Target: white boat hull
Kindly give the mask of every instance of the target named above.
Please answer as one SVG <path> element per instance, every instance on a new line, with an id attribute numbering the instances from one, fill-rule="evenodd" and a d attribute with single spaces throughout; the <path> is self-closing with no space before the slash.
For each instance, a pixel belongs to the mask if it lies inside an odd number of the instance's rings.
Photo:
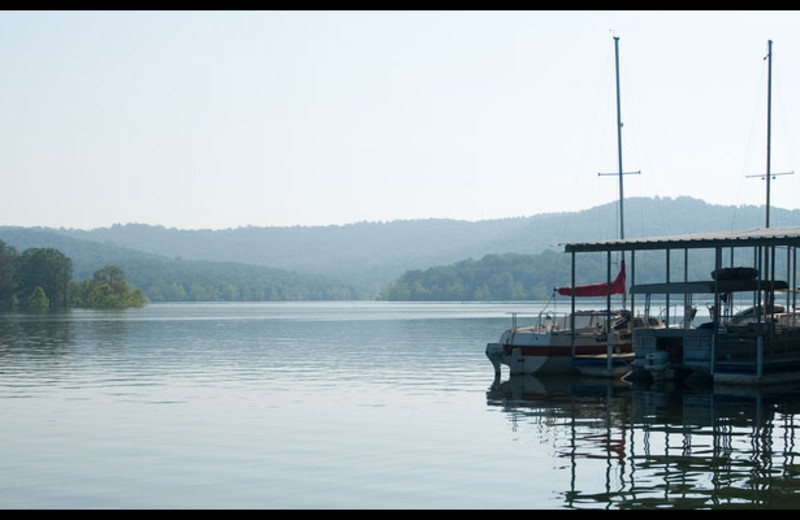
<path id="1" fill-rule="evenodd" d="M 509 368 L 510 374 L 564 374 L 579 373 L 573 362 L 573 355 L 590 356 L 606 355 L 608 348 L 603 335 L 588 335 L 576 336 L 574 350 L 571 344 L 571 336 L 570 332 L 556 333 L 545 333 L 521 332 L 512 333 L 508 330 L 498 343 L 489 343 L 486 348 L 486 354 L 498 373 L 504 364 Z M 616 353 L 630 352 L 630 343 L 614 344 Z"/>

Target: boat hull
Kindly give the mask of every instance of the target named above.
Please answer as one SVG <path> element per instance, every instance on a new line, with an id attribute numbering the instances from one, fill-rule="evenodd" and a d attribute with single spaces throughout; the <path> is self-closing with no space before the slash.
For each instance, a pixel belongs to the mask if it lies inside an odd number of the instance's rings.
<path id="1" fill-rule="evenodd" d="M 528 333 L 526 334 L 515 334 L 512 340 L 490 343 L 486 346 L 486 354 L 494 366 L 496 372 L 500 372 L 502 365 L 508 366 L 510 374 L 571 374 L 580 373 L 574 361 L 576 356 L 591 356 L 592 362 L 584 365 L 596 375 L 600 368 L 597 359 L 608 354 L 608 347 L 603 336 L 576 337 L 574 350 L 571 341 L 570 333 L 556 334 L 544 334 Z M 630 342 L 615 343 L 614 350 L 616 354 L 631 352 L 632 347 Z M 614 373 L 624 373 L 620 366 L 615 364 Z"/>

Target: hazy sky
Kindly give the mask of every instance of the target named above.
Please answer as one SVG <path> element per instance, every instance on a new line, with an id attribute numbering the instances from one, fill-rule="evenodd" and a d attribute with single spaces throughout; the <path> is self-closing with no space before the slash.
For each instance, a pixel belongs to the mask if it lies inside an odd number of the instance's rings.
<path id="1" fill-rule="evenodd" d="M 800 208 L 800 171 L 796 162 L 800 116 L 800 12 L 507 11 L 431 12 L 48 12 L 0 11 L 0 125 L 1 225 L 91 228 L 134 222 L 189 229 L 334 224 L 434 217 L 470 220 L 503 218 L 582 209 L 618 199 L 618 179 L 597 174 L 617 171 L 613 35 L 620 37 L 624 170 L 642 173 L 625 177 L 625 196 L 693 196 L 715 204 L 764 204 L 766 183 L 750 176 L 766 171 L 767 41 L 773 39 L 772 173 L 799 171 L 772 182 L 773 207 Z"/>

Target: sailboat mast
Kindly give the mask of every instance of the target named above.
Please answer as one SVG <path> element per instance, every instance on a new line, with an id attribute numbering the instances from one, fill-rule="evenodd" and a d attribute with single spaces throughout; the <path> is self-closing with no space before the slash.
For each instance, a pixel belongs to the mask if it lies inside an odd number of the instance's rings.
<path id="1" fill-rule="evenodd" d="M 620 222 L 619 235 L 620 240 L 625 238 L 624 214 L 624 197 L 623 176 L 629 174 L 639 174 L 639 171 L 631 172 L 624 172 L 623 167 L 622 138 L 622 130 L 623 124 L 621 118 L 621 96 L 620 77 L 619 54 L 619 37 L 614 36 L 615 50 L 616 90 L 617 133 L 618 169 L 617 173 L 599 173 L 600 176 L 609 176 L 614 175 L 618 177 L 619 189 L 619 220 Z"/>
<path id="2" fill-rule="evenodd" d="M 620 234 L 620 239 L 625 239 L 624 216 L 624 200 L 623 179 L 624 173 L 623 166 L 622 143 L 621 100 L 620 76 L 619 57 L 619 37 L 614 35 L 615 53 L 616 91 L 617 123 L 618 159 L 619 204 Z M 626 308 L 627 304 L 626 291 L 622 292 L 622 309 Z M 621 252 L 621 266 L 624 265 L 624 252 Z"/>
<path id="3" fill-rule="evenodd" d="M 619 37 L 614 36 L 615 50 L 616 87 L 617 119 L 618 157 L 619 185 L 619 207 L 620 229 L 620 239 L 625 239 L 624 224 L 624 202 L 623 179 L 622 138 L 621 105 L 620 80 L 619 63 Z"/>
<path id="4" fill-rule="evenodd" d="M 768 92 L 767 105 L 767 143 L 766 166 L 766 228 L 770 227 L 770 204 L 771 157 L 771 107 L 772 59 L 772 40 L 768 40 L 768 52 L 767 56 L 768 62 L 768 83 L 767 88 Z"/>
<path id="5" fill-rule="evenodd" d="M 766 169 L 765 174 L 751 175 L 747 177 L 757 177 L 766 180 L 766 220 L 765 222 L 766 228 L 770 228 L 771 198 L 771 182 L 773 178 L 782 175 L 790 175 L 794 173 L 793 171 L 781 173 L 773 173 L 771 170 L 771 148 L 772 104 L 772 47 L 773 41 L 768 39 L 768 51 L 764 59 L 768 61 L 767 98 L 767 116 Z"/>
<path id="6" fill-rule="evenodd" d="M 601 176 L 608 175 L 614 175 L 618 176 L 619 190 L 619 220 L 620 224 L 619 233 L 619 239 L 625 239 L 624 212 L 624 197 L 623 176 L 627 174 L 639 174 L 639 171 L 631 172 L 624 172 L 623 167 L 622 140 L 622 130 L 623 124 L 621 118 L 621 98 L 620 77 L 619 54 L 619 37 L 614 36 L 615 50 L 616 90 L 617 129 L 618 153 L 618 169 L 617 173 L 597 173 Z M 622 307 L 626 309 L 627 300 L 625 291 L 622 292 Z M 620 267 L 624 266 L 624 252 L 620 252 L 621 258 L 621 262 Z"/>

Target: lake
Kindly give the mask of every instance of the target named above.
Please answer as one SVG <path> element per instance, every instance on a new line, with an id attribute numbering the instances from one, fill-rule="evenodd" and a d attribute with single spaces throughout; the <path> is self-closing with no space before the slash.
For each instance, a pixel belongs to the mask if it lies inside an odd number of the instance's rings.
<path id="1" fill-rule="evenodd" d="M 160 304 L 119 312 L 78 310 L 52 315 L 0 315 L 0 507 L 7 509 L 214 508 L 305 509 L 471 509 L 800 508 L 800 447 L 795 440 L 800 391 L 789 388 L 763 390 L 639 387 L 600 379 L 509 377 L 506 371 L 497 379 L 483 349 L 510 324 L 509 312 L 534 312 L 537 303 L 474 303 L 301 302 Z"/>

